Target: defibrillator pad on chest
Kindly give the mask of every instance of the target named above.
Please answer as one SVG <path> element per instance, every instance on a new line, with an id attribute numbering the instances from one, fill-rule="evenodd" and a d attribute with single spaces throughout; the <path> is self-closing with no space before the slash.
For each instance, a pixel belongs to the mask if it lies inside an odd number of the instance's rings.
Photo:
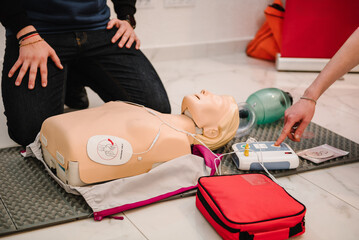
<path id="1" fill-rule="evenodd" d="M 129 161 L 131 157 L 133 152 L 131 144 L 127 140 L 115 136 L 101 135 L 97 135 L 90 137 L 87 143 L 87 153 L 90 159 L 98 163 L 106 165 L 121 165 Z"/>

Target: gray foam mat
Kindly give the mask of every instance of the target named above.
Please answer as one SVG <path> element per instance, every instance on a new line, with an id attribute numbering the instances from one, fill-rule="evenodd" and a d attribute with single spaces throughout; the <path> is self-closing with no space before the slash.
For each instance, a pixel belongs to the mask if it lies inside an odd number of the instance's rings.
<path id="1" fill-rule="evenodd" d="M 48 174 L 41 162 L 33 158 L 28 158 L 24 159 L 20 154 L 21 147 L 16 148 L 0 149 L 0 212 L 1 216 L 0 221 L 0 235 L 47 226 L 89 217 L 91 216 L 92 212 L 88 205 L 82 197 L 66 193 Z"/>
<path id="2" fill-rule="evenodd" d="M 14 148 L 0 149 L 0 236 L 16 232 L 38 228 L 90 217 L 92 216 L 92 211 L 81 196 L 77 196 L 67 193 L 49 176 L 41 162 L 33 158 L 28 158 L 24 159 L 19 153 L 22 148 Z M 284 176 L 292 174 L 354 162 L 359 160 L 359 145 L 318 125 L 312 123 L 307 127 L 306 134 L 306 138 L 297 143 L 286 140 L 287 143 L 296 151 L 314 147 L 326 143 L 334 147 L 350 152 L 349 155 L 319 164 L 315 164 L 301 158 L 300 166 L 294 170 L 290 170 L 270 171 L 276 176 Z M 249 136 L 254 137 L 259 141 L 271 141 L 276 140 L 282 130 L 283 120 L 271 124 L 259 125 L 250 132 Z M 222 170 L 222 174 L 235 174 L 249 172 L 237 170 L 233 162 L 231 156 L 227 156 L 223 159 Z M 237 137 L 217 152 L 230 152 L 233 144 L 239 142 L 244 142 L 248 137 L 246 136 L 241 138 Z M 194 191 L 189 194 L 182 194 L 183 195 L 192 195 L 196 192 Z"/>
<path id="3" fill-rule="evenodd" d="M 0 234 L 2 233 L 4 234 L 9 233 L 17 230 L 10 216 L 9 215 L 7 210 L 3 203 L 1 201 L 0 208 L 0 217 L 1 215 L 0 224 Z"/>
<path id="4" fill-rule="evenodd" d="M 308 160 L 301 158 L 298 168 L 289 170 L 279 170 L 269 171 L 276 177 L 286 176 L 307 171 L 320 169 L 354 162 L 359 161 L 359 144 L 352 141 L 329 130 L 314 123 L 310 123 L 306 129 L 300 142 L 294 142 L 288 139 L 283 142 L 287 143 L 295 152 L 306 149 L 318 146 L 323 144 L 327 144 L 350 153 L 348 155 L 330 160 L 319 164 L 316 164 Z M 248 135 L 243 137 L 236 137 L 229 142 L 226 146 L 219 150 L 219 152 L 229 152 L 233 151 L 231 147 L 234 143 L 245 142 L 249 136 L 254 138 L 258 141 L 275 141 L 279 136 L 282 130 L 284 120 L 282 119 L 278 121 L 270 124 L 259 125 L 252 129 Z M 264 172 L 262 171 L 245 171 L 237 169 L 230 154 L 224 157 L 222 164 L 222 174 L 236 174 L 254 172 Z"/>

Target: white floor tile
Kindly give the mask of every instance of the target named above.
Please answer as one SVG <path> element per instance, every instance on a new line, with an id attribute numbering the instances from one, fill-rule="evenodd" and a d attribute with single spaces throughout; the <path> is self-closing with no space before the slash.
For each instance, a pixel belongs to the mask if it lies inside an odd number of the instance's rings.
<path id="1" fill-rule="evenodd" d="M 346 203 L 332 193 L 325 190 L 313 184 L 309 181 L 302 177 L 297 175 L 294 175 L 289 177 L 280 178 L 279 181 L 284 184 L 292 187 L 292 189 L 286 189 L 290 194 L 305 205 L 307 209 L 306 218 L 306 233 L 305 233 L 297 239 L 333 240 L 338 239 L 353 240 L 358 239 L 359 233 L 358 222 L 359 224 L 359 210 Z"/>
<path id="2" fill-rule="evenodd" d="M 359 144 L 359 117 L 355 116 L 355 111 L 352 111 L 351 113 L 343 111 L 341 107 L 337 105 L 334 106 L 330 105 L 326 105 L 326 103 L 322 103 L 320 102 L 316 108 L 316 112 L 312 120 L 314 122 L 332 131 L 353 141 Z"/>
<path id="3" fill-rule="evenodd" d="M 162 202 L 137 209 L 126 211 L 125 214 L 141 231 L 145 235 L 147 239 L 154 240 L 180 240 L 184 239 L 189 240 L 212 240 L 221 239 L 220 237 L 197 209 L 195 205 L 195 196 L 185 198 Z"/>
<path id="4" fill-rule="evenodd" d="M 349 164 L 325 169 L 318 171 L 306 172 L 299 175 L 317 186 L 330 193 L 349 204 L 358 210 L 359 210 L 359 163 Z"/>

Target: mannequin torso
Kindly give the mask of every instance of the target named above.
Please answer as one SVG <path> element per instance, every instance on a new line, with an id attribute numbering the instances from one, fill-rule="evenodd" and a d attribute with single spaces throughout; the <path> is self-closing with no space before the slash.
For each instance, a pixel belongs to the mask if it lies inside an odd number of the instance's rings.
<path id="1" fill-rule="evenodd" d="M 123 102 L 109 102 L 100 107 L 83 110 L 55 116 L 48 119 L 43 123 L 40 135 L 43 150 L 47 151 L 53 160 L 67 174 L 70 164 L 76 163 L 78 167 L 79 177 L 85 184 L 100 182 L 114 179 L 132 176 L 147 172 L 159 164 L 191 153 L 191 145 L 204 142 L 210 146 L 214 142 L 213 149 L 218 148 L 218 142 L 222 145 L 230 140 L 234 135 L 239 123 L 238 109 L 233 97 L 214 95 L 208 92 L 203 91 L 199 94 L 186 96 L 182 105 L 182 112 L 188 111 L 190 117 L 183 114 L 163 114 L 145 107 Z M 196 127 L 201 128 L 202 134 L 196 134 Z M 89 140 L 94 137 L 99 137 L 93 143 Z M 230 125 L 222 123 L 230 121 Z M 201 139 L 200 142 L 195 139 Z"/>

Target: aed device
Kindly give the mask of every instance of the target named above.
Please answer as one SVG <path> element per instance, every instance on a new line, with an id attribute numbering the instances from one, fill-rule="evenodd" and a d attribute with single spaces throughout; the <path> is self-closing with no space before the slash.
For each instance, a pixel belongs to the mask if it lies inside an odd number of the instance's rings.
<path id="1" fill-rule="evenodd" d="M 260 142 L 248 143 L 244 142 L 233 144 L 232 147 L 235 152 L 232 156 L 234 162 L 237 168 L 241 170 L 264 170 L 260 162 L 262 162 L 267 170 L 272 170 L 293 169 L 298 167 L 299 163 L 299 158 L 295 152 L 285 143 L 281 143 L 279 146 L 275 146 L 273 141 L 266 141 Z"/>

